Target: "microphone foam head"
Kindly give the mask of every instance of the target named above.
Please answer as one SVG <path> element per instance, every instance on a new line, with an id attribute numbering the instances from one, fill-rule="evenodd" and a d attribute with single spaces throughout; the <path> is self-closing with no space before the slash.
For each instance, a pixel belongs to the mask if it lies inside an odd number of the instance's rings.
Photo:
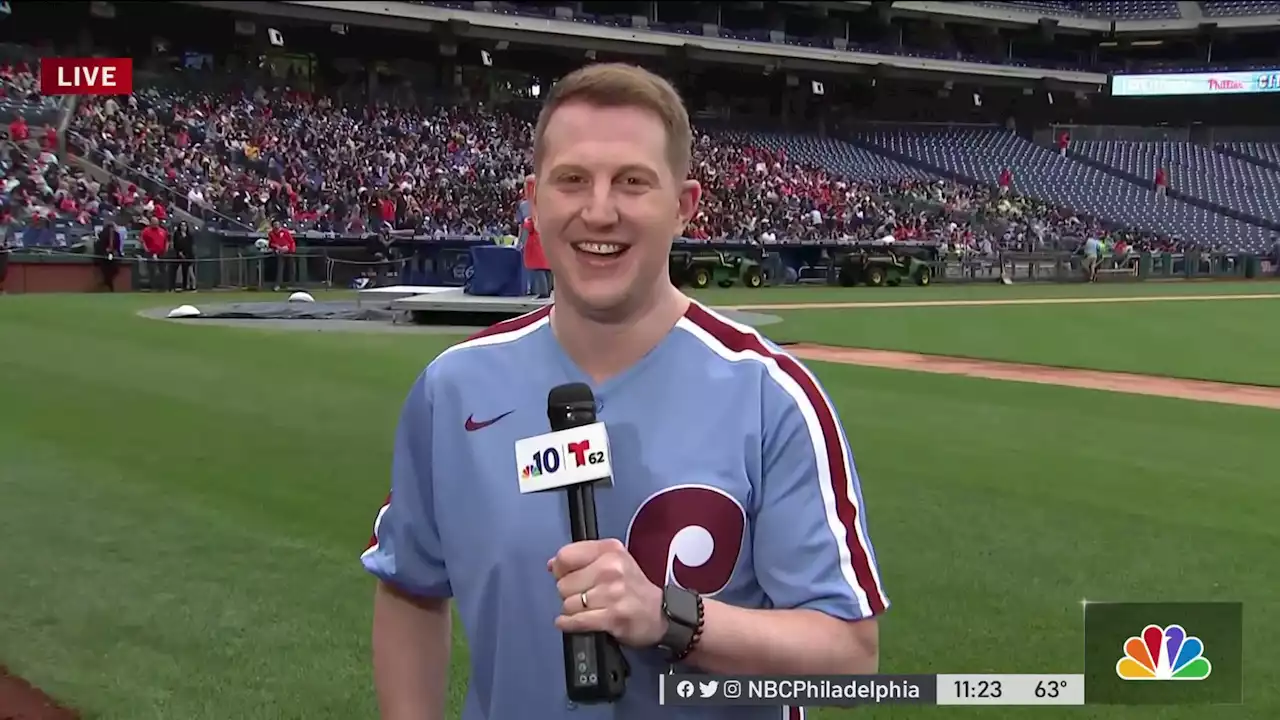
<path id="1" fill-rule="evenodd" d="M 590 424 L 596 421 L 596 411 L 594 395 L 590 387 L 583 383 L 571 383 L 555 387 L 549 392 L 547 414 L 552 431 L 559 431 Z"/>
<path id="2" fill-rule="evenodd" d="M 568 383 L 552 388 L 548 396 L 548 407 L 585 404 L 594 406 L 594 396 L 590 386 L 584 383 Z"/>

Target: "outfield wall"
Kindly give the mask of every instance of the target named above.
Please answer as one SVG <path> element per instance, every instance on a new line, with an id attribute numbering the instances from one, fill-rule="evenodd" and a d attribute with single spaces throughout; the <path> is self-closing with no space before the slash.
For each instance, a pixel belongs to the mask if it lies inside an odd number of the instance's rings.
<path id="1" fill-rule="evenodd" d="M 840 264 L 861 253 L 884 256 L 890 249 L 898 255 L 912 255 L 929 264 L 933 281 L 945 283 L 999 282 L 1003 277 L 1013 282 L 1071 283 L 1084 281 L 1083 256 L 1066 252 L 1005 252 L 996 257 L 963 258 L 939 254 L 935 246 L 916 243 L 788 244 L 709 243 L 677 240 L 676 250 L 715 251 L 731 261 L 736 257 L 750 258 L 764 266 L 770 284 L 841 285 Z M 1191 251 L 1184 253 L 1133 253 L 1121 258 L 1105 257 L 1098 277 L 1102 281 L 1126 281 L 1189 279 L 1253 279 L 1277 274 L 1273 264 L 1259 256 Z M 297 256 L 286 261 L 287 285 L 348 287 L 357 278 L 387 264 L 373 261 L 373 236 L 340 236 L 299 233 Z M 261 234 L 202 231 L 198 233 L 195 270 L 199 287 L 261 287 L 275 284 L 277 258 L 254 247 Z M 393 243 L 400 257 L 393 263 L 399 283 L 464 286 L 470 276 L 472 250 L 479 246 L 494 246 L 492 239 L 476 237 L 398 238 Z M 66 248 L 24 248 L 11 253 L 10 278 L 54 277 L 53 269 L 41 265 L 61 265 L 58 271 L 80 275 L 72 281 L 10 283 L 9 292 L 65 291 L 85 285 L 88 273 L 72 266 L 92 264 L 91 248 L 84 244 Z M 130 288 L 148 288 L 147 275 L 139 264 L 130 260 L 121 268 Z M 126 259 L 141 251 L 132 237 L 125 245 Z"/>

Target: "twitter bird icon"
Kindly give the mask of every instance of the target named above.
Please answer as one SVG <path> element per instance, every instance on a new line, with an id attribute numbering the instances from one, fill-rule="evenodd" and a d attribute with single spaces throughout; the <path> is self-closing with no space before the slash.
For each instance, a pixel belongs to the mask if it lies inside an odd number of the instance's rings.
<path id="1" fill-rule="evenodd" d="M 701 698 L 705 699 L 715 696 L 719 683 L 718 681 L 713 680 L 706 682 L 699 682 L 699 689 Z"/>

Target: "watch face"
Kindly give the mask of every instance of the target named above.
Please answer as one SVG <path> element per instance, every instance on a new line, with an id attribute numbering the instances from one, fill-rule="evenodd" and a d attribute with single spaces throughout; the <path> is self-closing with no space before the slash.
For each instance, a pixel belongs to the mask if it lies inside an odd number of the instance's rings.
<path id="1" fill-rule="evenodd" d="M 698 619 L 697 604 L 697 597 L 690 591 L 674 586 L 668 586 L 664 592 L 664 601 L 666 605 L 666 612 L 669 619 L 691 628 L 696 627 Z"/>

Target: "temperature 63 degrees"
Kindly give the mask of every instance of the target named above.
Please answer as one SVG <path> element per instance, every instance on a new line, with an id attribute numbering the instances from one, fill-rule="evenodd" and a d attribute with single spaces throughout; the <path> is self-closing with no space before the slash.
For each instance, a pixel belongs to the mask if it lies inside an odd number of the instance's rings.
<path id="1" fill-rule="evenodd" d="M 1062 675 L 1034 674 L 976 674 L 972 675 L 937 675 L 937 704 L 942 705 L 1000 705 L 1023 706 L 1050 705 L 1084 705 L 1084 676 L 1079 674 Z"/>

